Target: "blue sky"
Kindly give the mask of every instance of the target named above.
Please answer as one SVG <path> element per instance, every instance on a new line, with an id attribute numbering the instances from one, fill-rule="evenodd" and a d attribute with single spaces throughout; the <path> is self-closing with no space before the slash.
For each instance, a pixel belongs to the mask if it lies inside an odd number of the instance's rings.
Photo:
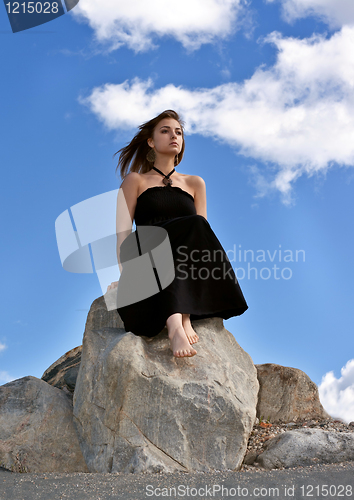
<path id="1" fill-rule="evenodd" d="M 40 378 L 45 370 L 65 352 L 81 344 L 90 303 L 103 294 L 96 275 L 69 273 L 62 268 L 56 240 L 55 221 L 64 210 L 88 198 L 117 189 L 121 182 L 112 155 L 132 138 L 138 125 L 166 109 L 176 109 L 186 121 L 186 154 L 177 171 L 202 176 L 206 182 L 208 220 L 225 250 L 248 250 L 248 260 L 232 262 L 249 306 L 244 315 L 223 322 L 256 363 L 273 363 L 303 369 L 320 388 L 321 400 L 331 415 L 354 421 L 353 261 L 354 103 L 354 6 L 347 0 L 231 0 L 223 1 L 181 0 L 173 5 L 151 0 L 148 10 L 143 1 L 80 0 L 80 4 L 67 14 L 39 27 L 13 34 L 4 8 L 0 17 L 2 75 L 1 82 L 2 248 L 2 327 L 0 335 L 0 384 L 28 375 Z M 251 261 L 251 252 L 265 251 L 266 261 Z M 284 262 L 284 256 L 292 254 L 294 261 Z M 248 265 L 255 268 L 247 277 Z M 278 267 L 276 280 L 272 266 Z"/>

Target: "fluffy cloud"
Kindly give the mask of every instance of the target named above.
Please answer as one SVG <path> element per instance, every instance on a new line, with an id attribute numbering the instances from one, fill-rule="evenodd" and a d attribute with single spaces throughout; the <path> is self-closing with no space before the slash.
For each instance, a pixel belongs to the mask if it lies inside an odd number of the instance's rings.
<path id="1" fill-rule="evenodd" d="M 323 36 L 314 36 L 308 39 L 285 38 L 275 32 L 268 36 L 266 41 L 275 45 L 278 51 L 276 64 L 269 68 L 259 67 L 251 78 L 240 83 L 234 82 L 223 84 L 214 88 L 189 89 L 171 84 L 155 90 L 152 80 L 142 81 L 137 78 L 120 84 L 107 84 L 93 90 L 88 97 L 79 100 L 86 104 L 109 129 L 132 129 L 166 109 L 176 109 L 186 121 L 186 131 L 211 137 L 235 147 L 240 154 L 259 160 L 265 165 L 262 171 L 253 168 L 252 174 L 261 197 L 270 189 L 277 189 L 282 193 L 284 202 L 290 202 L 292 184 L 301 175 L 311 176 L 318 172 L 324 172 L 335 164 L 348 167 L 354 164 L 354 28 L 346 27 L 328 39 Z"/>
<path id="2" fill-rule="evenodd" d="M 353 0 L 265 0 L 269 3 L 276 1 L 280 1 L 282 4 L 284 15 L 287 21 L 291 21 L 295 19 L 310 16 L 316 16 L 322 19 L 332 27 L 339 27 L 350 24 L 354 24 L 354 4 Z"/>
<path id="3" fill-rule="evenodd" d="M 4 343 L 3 345 L 0 341 L 0 352 L 6 349 L 7 347 Z"/>
<path id="4" fill-rule="evenodd" d="M 354 359 L 348 361 L 346 365 L 341 370 L 341 376 L 338 380 L 332 371 L 327 373 L 322 379 L 319 389 L 320 400 L 325 409 L 331 416 L 343 419 L 348 423 L 354 420 Z"/>
<path id="5" fill-rule="evenodd" d="M 77 5 L 72 14 L 78 21 L 87 22 L 95 32 L 96 41 L 108 44 L 110 51 L 125 45 L 137 52 L 146 50 L 154 47 L 154 38 L 165 36 L 172 37 L 182 43 L 184 47 L 190 50 L 197 49 L 203 44 L 212 42 L 217 38 L 224 38 L 231 34 L 236 27 L 238 16 L 249 0 L 180 0 L 176 2 L 167 2 L 160 0 L 153 0 L 148 2 L 144 0 L 86 0 Z"/>

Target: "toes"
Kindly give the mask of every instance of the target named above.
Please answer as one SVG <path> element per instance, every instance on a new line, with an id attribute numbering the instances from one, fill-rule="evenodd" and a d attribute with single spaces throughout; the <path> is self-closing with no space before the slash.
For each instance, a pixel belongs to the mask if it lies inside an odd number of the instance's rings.
<path id="1" fill-rule="evenodd" d="M 196 350 L 192 348 L 193 349 L 180 349 L 173 352 L 173 355 L 176 357 L 180 358 L 185 357 L 189 357 L 194 356 L 197 352 Z"/>

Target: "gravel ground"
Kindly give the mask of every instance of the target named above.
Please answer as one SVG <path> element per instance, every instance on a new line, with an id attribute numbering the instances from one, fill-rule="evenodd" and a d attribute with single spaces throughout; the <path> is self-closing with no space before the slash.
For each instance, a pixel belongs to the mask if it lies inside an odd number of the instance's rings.
<path id="1" fill-rule="evenodd" d="M 139 474 L 101 473 L 92 474 L 82 473 L 63 474 L 49 473 L 36 474 L 32 473 L 25 474 L 0 471 L 0 500 L 136 500 L 161 498 L 232 499 L 239 498 L 250 499 L 259 498 L 272 500 L 278 498 L 284 500 L 293 499 L 297 500 L 330 498 L 336 500 L 353 498 L 354 484 L 354 461 L 338 464 L 329 464 L 283 470 L 262 471 L 256 468 L 255 472 L 227 471 L 208 473 Z"/>

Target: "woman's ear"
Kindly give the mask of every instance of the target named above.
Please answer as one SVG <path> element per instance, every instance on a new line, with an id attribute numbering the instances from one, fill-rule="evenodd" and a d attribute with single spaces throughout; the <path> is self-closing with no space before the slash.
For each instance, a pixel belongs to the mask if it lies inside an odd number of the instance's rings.
<path id="1" fill-rule="evenodd" d="M 149 147 L 153 148 L 153 140 L 154 139 L 151 138 L 147 139 L 147 144 L 148 142 Z"/>

